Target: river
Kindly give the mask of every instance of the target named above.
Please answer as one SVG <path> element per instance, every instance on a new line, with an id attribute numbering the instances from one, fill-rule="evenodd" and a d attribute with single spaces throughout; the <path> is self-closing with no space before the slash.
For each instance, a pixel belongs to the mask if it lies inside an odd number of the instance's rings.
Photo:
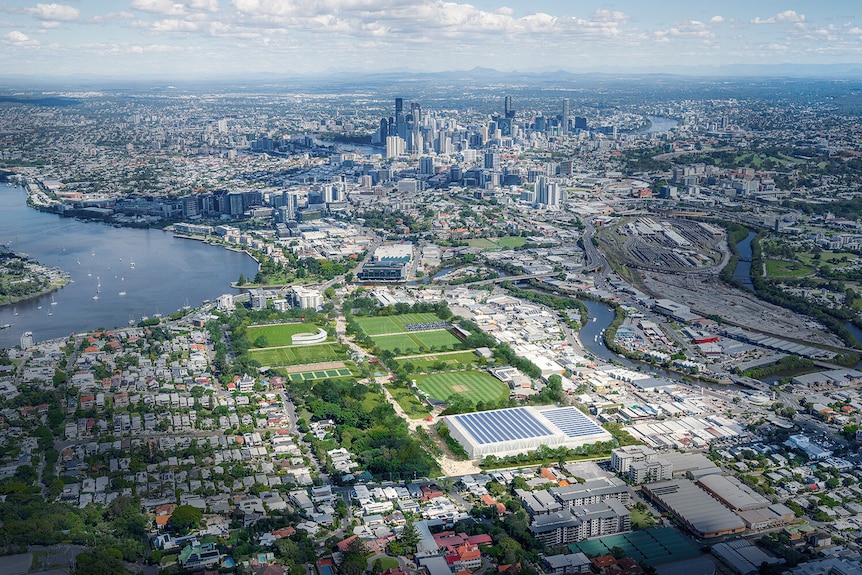
<path id="1" fill-rule="evenodd" d="M 618 355 L 607 348 L 604 342 L 604 332 L 613 321 L 615 317 L 615 312 L 611 307 L 605 304 L 591 300 L 583 300 L 588 310 L 588 320 L 579 333 L 579 339 L 586 350 L 593 355 L 608 362 L 615 362 L 633 370 L 644 371 L 645 369 L 656 376 L 678 380 L 682 379 L 682 375 L 649 365 L 645 363 L 635 362 L 623 356 Z"/>
<path id="2" fill-rule="evenodd" d="M 35 210 L 26 206 L 26 193 L 21 187 L 0 183 L 0 242 L 15 251 L 24 253 L 41 264 L 62 269 L 70 274 L 72 282 L 54 293 L 0 308 L 0 325 L 13 324 L 8 328 L 0 330 L 0 347 L 10 347 L 19 343 L 22 332 L 31 331 L 36 341 L 68 336 L 75 332 L 127 326 L 130 320 L 137 322 L 144 316 L 168 315 L 186 305 L 197 306 L 207 299 L 212 300 L 225 293 L 234 293 L 229 284 L 240 276 L 255 277 L 257 263 L 246 254 L 192 240 L 175 238 L 171 233 L 155 229 L 118 228 L 101 223 L 81 221 Z"/>
<path id="3" fill-rule="evenodd" d="M 738 281 L 749 290 L 754 290 L 751 274 L 752 260 L 752 252 L 751 243 L 756 234 L 751 230 L 746 238 L 742 240 L 736 245 L 738 257 L 738 262 L 732 275 L 733 279 Z"/>
<path id="4" fill-rule="evenodd" d="M 650 125 L 641 129 L 636 131 L 636 133 L 644 134 L 661 133 L 666 132 L 671 129 L 676 127 L 680 124 L 677 120 L 670 118 L 655 116 L 647 116 L 647 119 L 650 121 Z"/>
<path id="5" fill-rule="evenodd" d="M 635 365 L 627 359 L 617 355 L 612 352 L 605 346 L 603 337 L 605 329 L 612 323 L 616 315 L 612 308 L 604 304 L 591 300 L 583 300 L 587 308 L 588 314 L 588 320 L 579 333 L 579 338 L 584 348 L 593 355 L 606 361 L 613 361 L 623 363 L 630 367 Z"/>
<path id="6" fill-rule="evenodd" d="M 752 252 L 751 243 L 756 234 L 752 231 L 742 240 L 736 245 L 739 258 L 737 265 L 732 275 L 733 279 L 739 281 L 743 286 L 752 291 L 754 291 L 751 272 L 752 266 Z M 862 344 L 862 331 L 850 322 L 845 322 L 844 327 L 848 329 L 857 343 Z M 862 366 L 862 362 L 855 367 L 858 369 Z"/>

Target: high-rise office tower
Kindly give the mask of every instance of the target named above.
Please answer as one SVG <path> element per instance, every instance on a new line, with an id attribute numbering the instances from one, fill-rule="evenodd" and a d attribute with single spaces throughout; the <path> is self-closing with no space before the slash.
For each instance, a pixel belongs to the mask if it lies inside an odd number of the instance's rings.
<path id="1" fill-rule="evenodd" d="M 536 204 L 548 204 L 548 179 L 544 176 L 540 176 L 536 178 L 534 186 L 534 196 Z"/>
<path id="2" fill-rule="evenodd" d="M 386 117 L 380 119 L 379 135 L 380 141 L 385 144 L 386 139 L 389 135 L 389 123 Z"/>
<path id="3" fill-rule="evenodd" d="M 398 156 L 402 154 L 406 151 L 406 143 L 400 136 L 394 135 L 396 136 L 388 136 L 386 140 L 386 158 L 390 158 Z"/>
<path id="4" fill-rule="evenodd" d="M 561 135 L 568 135 L 569 112 L 569 108 L 570 102 L 568 98 L 564 98 L 563 101 L 562 117 L 561 128 Z"/>
<path id="5" fill-rule="evenodd" d="M 395 132 L 390 131 L 390 135 L 397 135 L 406 141 L 407 137 L 406 128 L 406 122 L 403 111 L 403 98 L 395 98 Z"/>
<path id="6" fill-rule="evenodd" d="M 515 111 L 512 106 L 512 96 L 506 96 L 504 100 L 504 118 L 513 118 L 515 114 Z"/>
<path id="7" fill-rule="evenodd" d="M 484 155 L 484 168 L 489 169 L 500 170 L 500 157 L 499 153 L 493 152 L 486 152 Z"/>
<path id="8" fill-rule="evenodd" d="M 540 132 L 544 132 L 546 125 L 546 121 L 544 117 L 540 115 L 537 115 L 534 121 L 534 129 Z"/>
<path id="9" fill-rule="evenodd" d="M 413 102 L 411 106 L 412 125 L 411 152 L 416 153 L 421 153 L 423 147 L 420 134 L 421 112 L 421 107 L 419 103 Z"/>
<path id="10" fill-rule="evenodd" d="M 420 175 L 434 175 L 434 161 L 432 157 L 428 156 L 420 157 Z"/>

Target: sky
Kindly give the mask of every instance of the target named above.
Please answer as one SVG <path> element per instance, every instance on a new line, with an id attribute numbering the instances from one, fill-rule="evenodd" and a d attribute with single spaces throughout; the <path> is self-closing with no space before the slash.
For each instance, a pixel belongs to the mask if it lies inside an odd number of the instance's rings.
<path id="1" fill-rule="evenodd" d="M 477 0 L 472 3 L 437 0 L 72 0 L 56 3 L 0 0 L 0 75 L 214 78 L 263 73 L 282 75 L 405 70 L 415 72 L 467 70 L 476 67 L 525 72 L 548 70 L 630 72 L 674 71 L 678 66 L 708 74 L 720 66 L 778 64 L 862 64 L 862 2 L 830 0 L 792 2 L 767 0 L 624 0 L 606 3 L 577 0 Z"/>

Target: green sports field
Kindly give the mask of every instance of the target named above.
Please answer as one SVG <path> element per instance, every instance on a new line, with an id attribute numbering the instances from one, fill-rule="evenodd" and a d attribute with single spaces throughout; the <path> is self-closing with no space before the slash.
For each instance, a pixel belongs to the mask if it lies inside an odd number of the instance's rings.
<path id="1" fill-rule="evenodd" d="M 333 369 L 328 369 L 294 373 L 289 373 L 288 378 L 292 381 L 296 382 L 305 381 L 310 381 L 324 379 L 332 379 L 351 376 L 352 372 L 347 368 L 337 368 Z"/>
<path id="2" fill-rule="evenodd" d="M 249 357 L 266 366 L 283 366 L 325 362 L 347 359 L 346 353 L 340 352 L 336 344 L 325 343 L 316 345 L 300 346 L 276 347 L 249 350 Z"/>
<path id="3" fill-rule="evenodd" d="M 496 402 L 508 396 L 510 391 L 507 385 L 487 373 L 476 371 L 459 371 L 422 375 L 417 375 L 415 379 L 420 390 L 426 393 L 432 398 L 444 401 L 454 394 L 463 394 L 476 402 Z"/>
<path id="4" fill-rule="evenodd" d="M 400 354 L 420 353 L 430 351 L 433 345 L 436 350 L 443 351 L 454 348 L 460 341 L 447 330 L 433 330 L 422 332 L 406 332 L 396 335 L 373 336 L 372 340 L 382 350 L 394 351 L 398 349 Z"/>
<path id="5" fill-rule="evenodd" d="M 428 369 L 437 364 L 442 363 L 446 365 L 449 369 L 456 368 L 460 368 L 480 363 L 484 363 L 484 360 L 472 351 L 463 351 L 463 352 L 432 354 L 428 354 L 412 357 L 400 357 L 396 358 L 397 362 L 401 365 L 408 363 L 412 364 L 416 370 L 423 371 Z"/>
<path id="6" fill-rule="evenodd" d="M 410 313 L 390 316 L 364 317 L 356 317 L 355 320 L 365 334 L 370 336 L 393 333 L 406 332 L 404 325 L 429 322 L 437 322 L 442 320 L 433 313 Z"/>
<path id="7" fill-rule="evenodd" d="M 476 238 L 466 240 L 469 246 L 489 251 L 498 251 L 502 249 L 508 249 L 520 247 L 526 243 L 527 239 L 519 236 L 507 236 L 496 238 Z"/>
<path id="8" fill-rule="evenodd" d="M 252 343 L 263 334 L 266 338 L 268 347 L 288 345 L 292 344 L 291 336 L 302 333 L 316 334 L 321 327 L 311 323 L 286 323 L 284 324 L 279 324 L 256 326 L 251 326 L 247 328 L 246 333 L 247 339 Z"/>

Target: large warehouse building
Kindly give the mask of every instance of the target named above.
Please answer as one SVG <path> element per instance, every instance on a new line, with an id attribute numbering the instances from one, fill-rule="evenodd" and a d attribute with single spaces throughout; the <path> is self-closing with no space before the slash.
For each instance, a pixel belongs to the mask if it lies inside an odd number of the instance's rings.
<path id="1" fill-rule="evenodd" d="M 574 448 L 598 442 L 612 441 L 612 436 L 596 423 L 574 407 L 562 407 L 540 408 L 529 406 L 455 415 L 446 418 L 446 423 L 451 435 L 465 448 L 471 458 L 481 458 L 489 455 L 504 456 L 532 451 L 543 445 L 553 448 L 563 447 Z"/>
<path id="2" fill-rule="evenodd" d="M 674 515 L 696 535 L 703 538 L 710 538 L 740 533 L 746 530 L 746 526 L 736 514 L 713 498 L 686 478 L 667 481 L 644 485 L 641 490 L 662 507 Z"/>

